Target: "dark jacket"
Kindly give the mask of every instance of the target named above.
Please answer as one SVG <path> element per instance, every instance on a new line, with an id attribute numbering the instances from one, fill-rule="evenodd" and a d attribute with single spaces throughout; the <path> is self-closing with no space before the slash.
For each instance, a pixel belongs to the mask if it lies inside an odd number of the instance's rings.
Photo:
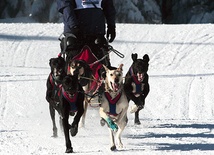
<path id="1" fill-rule="evenodd" d="M 101 8 L 95 7 L 94 4 L 92 8 L 77 9 L 77 5 L 75 0 L 57 0 L 57 7 L 59 12 L 63 14 L 64 32 L 65 33 L 72 33 L 75 27 L 78 27 L 80 32 L 84 35 L 104 35 L 105 33 L 105 20 L 106 22 L 108 27 L 115 28 L 115 16 L 116 12 L 112 0 L 102 0 L 101 4 Z M 78 0 L 80 1 L 89 3 L 92 1 L 96 3 L 96 0 Z"/>

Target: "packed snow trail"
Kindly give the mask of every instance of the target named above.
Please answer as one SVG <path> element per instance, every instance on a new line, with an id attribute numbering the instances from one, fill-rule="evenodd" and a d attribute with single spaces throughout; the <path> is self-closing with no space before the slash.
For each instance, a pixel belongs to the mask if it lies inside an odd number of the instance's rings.
<path id="1" fill-rule="evenodd" d="M 132 62 L 131 57 L 131 53 L 137 53 L 141 57 L 145 54 L 150 55 L 149 78 L 151 90 L 146 100 L 145 109 L 141 110 L 140 117 L 142 124 L 138 126 L 134 125 L 134 116 L 128 112 L 129 122 L 123 133 L 122 138 L 124 144 L 124 148 L 114 152 L 110 151 L 109 146 L 109 134 L 106 126 L 101 127 L 98 109 L 90 107 L 87 113 L 85 128 L 80 128 L 76 137 L 71 137 L 71 139 L 75 153 L 82 154 L 107 154 L 144 154 L 153 155 L 192 154 L 190 155 L 214 154 L 214 130 L 213 118 L 214 108 L 213 102 L 214 100 L 213 92 L 214 88 L 214 66 L 213 62 L 214 58 L 214 25 L 210 24 L 196 25 L 157 25 L 117 24 L 117 38 L 111 45 L 126 56 L 122 59 L 112 52 L 110 56 L 112 65 L 117 67 L 120 63 L 124 63 L 124 76 Z M 1 46 L 0 68 L 0 154 L 9 155 L 20 155 L 63 154 L 65 151 L 65 145 L 63 133 L 59 132 L 59 138 L 52 138 L 52 125 L 49 113 L 48 104 L 45 99 L 46 85 L 46 79 L 50 71 L 49 66 L 49 59 L 57 56 L 60 51 L 58 37 L 61 33 L 63 28 L 63 24 L 37 24 L 33 23 L 29 24 L 8 24 L 0 23 L 0 48 Z M 58 128 L 60 132 L 59 124 Z"/>

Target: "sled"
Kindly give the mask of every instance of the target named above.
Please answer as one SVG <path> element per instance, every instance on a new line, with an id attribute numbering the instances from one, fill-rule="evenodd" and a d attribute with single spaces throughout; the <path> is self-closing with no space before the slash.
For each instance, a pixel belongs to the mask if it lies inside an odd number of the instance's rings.
<path id="1" fill-rule="evenodd" d="M 112 46 L 108 45 L 106 45 L 105 50 L 107 50 L 108 51 L 99 51 L 105 53 L 101 59 L 98 59 L 93 52 L 89 46 L 85 45 L 81 50 L 81 51 L 70 60 L 69 61 L 77 60 L 81 60 L 86 62 L 89 66 L 92 72 L 92 77 L 81 77 L 84 78 L 88 78 L 90 81 L 90 85 L 87 91 L 85 94 L 88 98 L 89 101 L 92 106 L 96 106 L 100 104 L 99 101 L 100 103 L 98 96 L 98 88 L 99 88 L 101 83 L 102 83 L 98 73 L 99 69 L 101 69 L 103 65 L 101 62 L 103 60 L 107 57 L 109 56 L 110 52 L 113 52 L 119 56 L 119 57 L 124 58 L 124 55 L 118 51 L 113 48 Z M 61 54 L 65 54 L 63 51 Z M 105 49 L 102 49 L 100 50 L 104 50 Z"/>

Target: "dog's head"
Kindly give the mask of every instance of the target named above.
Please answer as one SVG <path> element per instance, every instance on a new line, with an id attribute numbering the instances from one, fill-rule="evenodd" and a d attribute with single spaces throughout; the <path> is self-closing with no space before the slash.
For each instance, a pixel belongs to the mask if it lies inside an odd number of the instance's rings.
<path id="1" fill-rule="evenodd" d="M 54 79 L 59 80 L 61 80 L 62 76 L 66 75 L 65 74 L 65 61 L 62 57 L 58 57 L 56 58 L 52 58 L 49 60 L 49 64 L 51 69 L 51 74 L 53 75 Z"/>
<path id="2" fill-rule="evenodd" d="M 80 76 L 84 74 L 85 72 L 85 70 L 86 62 L 85 62 L 81 60 L 74 60 L 70 61 L 68 68 L 68 74 L 75 75 L 76 75 L 76 74 Z"/>
<path id="3" fill-rule="evenodd" d="M 105 75 L 106 76 L 105 79 L 106 89 L 110 89 L 111 91 L 116 92 L 121 89 L 121 87 L 123 83 L 123 69 L 122 71 L 123 64 L 121 64 L 118 68 L 114 67 L 111 67 L 110 69 L 105 66 L 104 67 L 106 72 Z"/>
<path id="4" fill-rule="evenodd" d="M 62 82 L 62 87 L 63 87 L 65 92 L 72 97 L 78 90 L 79 85 L 78 82 L 78 75 L 73 75 L 75 76 L 70 75 L 66 75 L 68 76 L 65 76 Z"/>
<path id="5" fill-rule="evenodd" d="M 138 59 L 138 55 L 135 53 L 136 54 L 132 54 L 133 65 L 132 63 L 133 74 L 137 76 L 138 81 L 141 81 L 139 82 L 143 81 L 144 75 L 147 73 L 149 64 L 149 60 L 150 60 L 148 55 L 146 53 L 143 57 L 143 59 Z"/>

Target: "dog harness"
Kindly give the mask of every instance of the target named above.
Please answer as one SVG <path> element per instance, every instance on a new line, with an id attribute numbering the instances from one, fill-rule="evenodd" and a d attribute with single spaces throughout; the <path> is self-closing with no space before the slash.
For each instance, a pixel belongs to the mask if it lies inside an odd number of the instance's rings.
<path id="1" fill-rule="evenodd" d="M 51 73 L 49 76 L 50 78 L 49 79 L 51 84 L 53 88 L 53 90 L 56 86 L 53 80 L 53 75 Z"/>
<path id="2" fill-rule="evenodd" d="M 116 116 L 118 115 L 116 112 L 116 104 L 120 98 L 122 94 L 123 93 L 119 93 L 113 100 L 111 97 L 109 93 L 107 92 L 103 93 L 105 94 L 105 96 L 107 99 L 109 103 L 109 110 L 108 114 Z"/>
<path id="3" fill-rule="evenodd" d="M 57 86 L 58 88 L 60 84 L 58 84 L 54 83 L 54 79 L 53 81 L 54 78 L 52 74 L 49 75 L 49 80 L 52 86 L 52 90 L 54 91 L 54 97 L 57 93 Z"/>
<path id="4" fill-rule="evenodd" d="M 142 87 L 142 83 L 139 81 L 138 80 L 136 76 L 133 71 L 133 69 L 134 68 L 130 67 L 129 71 L 133 80 L 136 87 L 135 95 L 136 94 L 141 94 L 143 90 Z"/>
<path id="5" fill-rule="evenodd" d="M 60 90 L 58 94 L 60 97 L 60 92 L 61 92 L 64 98 L 69 102 L 70 108 L 70 112 L 77 112 L 76 102 L 77 100 L 78 92 L 75 93 L 73 97 L 70 97 L 66 92 L 62 86 L 61 84 L 60 86 Z"/>

